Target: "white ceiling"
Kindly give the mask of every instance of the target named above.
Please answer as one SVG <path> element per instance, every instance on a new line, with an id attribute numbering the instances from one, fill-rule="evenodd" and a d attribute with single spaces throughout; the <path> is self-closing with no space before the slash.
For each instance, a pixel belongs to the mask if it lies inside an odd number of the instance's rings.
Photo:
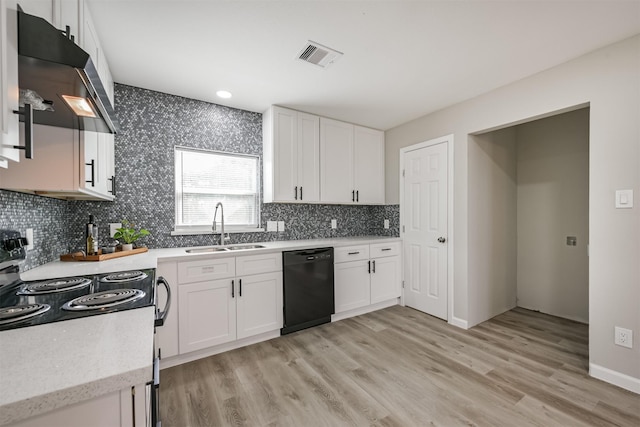
<path id="1" fill-rule="evenodd" d="M 640 1 L 601 0 L 415 1 L 293 1 L 89 0 L 90 9 L 115 81 L 126 84 L 262 113 L 271 103 L 384 130 L 528 76 L 640 32 Z M 340 60 L 325 70 L 295 59 L 309 39 L 345 53 Z M 221 88 L 233 93 L 232 99 L 222 100 L 214 95 Z"/>

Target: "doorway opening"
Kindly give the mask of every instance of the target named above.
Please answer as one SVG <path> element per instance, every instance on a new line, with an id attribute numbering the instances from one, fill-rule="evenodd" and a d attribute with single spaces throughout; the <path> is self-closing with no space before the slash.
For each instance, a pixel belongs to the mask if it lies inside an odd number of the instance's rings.
<path id="1" fill-rule="evenodd" d="M 589 302 L 588 244 L 589 240 L 589 108 L 585 107 L 529 122 L 470 136 L 468 185 L 469 197 L 469 326 L 473 326 L 517 306 L 588 324 Z"/>

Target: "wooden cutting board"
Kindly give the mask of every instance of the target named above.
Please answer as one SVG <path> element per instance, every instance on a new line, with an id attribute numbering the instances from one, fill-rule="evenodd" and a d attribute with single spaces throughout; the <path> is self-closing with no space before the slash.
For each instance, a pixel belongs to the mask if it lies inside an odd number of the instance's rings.
<path id="1" fill-rule="evenodd" d="M 141 247 L 143 248 L 138 248 L 128 251 L 116 250 L 116 252 L 106 254 L 102 254 L 100 249 L 98 255 L 90 255 L 86 256 L 83 252 L 79 252 L 61 255 L 60 258 L 61 261 L 102 261 L 116 258 L 138 254 L 143 253 L 148 251 L 148 247 Z"/>

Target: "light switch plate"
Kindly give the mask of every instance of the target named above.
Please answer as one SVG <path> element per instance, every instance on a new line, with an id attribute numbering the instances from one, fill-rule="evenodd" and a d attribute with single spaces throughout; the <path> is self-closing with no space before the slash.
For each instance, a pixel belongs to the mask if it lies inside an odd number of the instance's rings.
<path id="1" fill-rule="evenodd" d="M 384 229 L 389 229 L 390 223 L 389 225 L 389 221 L 390 220 L 386 219 L 384 221 Z"/>
<path id="2" fill-rule="evenodd" d="M 276 232 L 278 231 L 277 222 L 275 221 L 267 221 L 267 232 Z"/>
<path id="3" fill-rule="evenodd" d="M 284 232 L 285 230 L 285 222 L 283 221 L 278 221 L 277 224 L 277 228 L 278 232 Z"/>
<path id="4" fill-rule="evenodd" d="M 331 222 L 331 227 L 332 229 L 336 229 L 337 227 L 337 221 L 336 219 L 332 219 Z"/>
<path id="5" fill-rule="evenodd" d="M 29 251 L 34 249 L 34 236 L 33 229 L 30 228 L 26 230 L 25 236 L 29 245 L 25 246 L 25 250 Z"/>
<path id="6" fill-rule="evenodd" d="M 633 208 L 633 192 L 632 188 L 627 190 L 616 190 L 616 194 L 615 207 L 619 209 Z"/>
<path id="7" fill-rule="evenodd" d="M 122 224 L 120 223 L 109 223 L 110 237 L 112 237 L 113 238 L 117 230 L 117 229 L 122 227 Z"/>

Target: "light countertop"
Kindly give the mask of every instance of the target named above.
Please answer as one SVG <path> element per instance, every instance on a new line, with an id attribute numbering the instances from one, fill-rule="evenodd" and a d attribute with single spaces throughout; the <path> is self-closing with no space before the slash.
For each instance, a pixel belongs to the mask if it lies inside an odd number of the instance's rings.
<path id="1" fill-rule="evenodd" d="M 148 382 L 152 379 L 154 317 L 154 306 L 93 316 L 0 332 L 0 426 L 88 399 Z"/>
<path id="2" fill-rule="evenodd" d="M 151 380 L 152 373 L 154 319 L 154 306 L 0 332 L 0 425 L 10 423 Z M 22 273 L 21 280 L 30 281 L 141 269 L 156 268 L 159 261 L 175 261 L 221 257 L 237 257 L 290 250 L 398 242 L 401 238 L 366 236 L 326 239 L 258 242 L 265 248 L 197 254 L 186 253 L 186 248 L 152 249 L 144 253 L 98 262 L 67 262 L 55 261 Z"/>
<path id="3" fill-rule="evenodd" d="M 22 273 L 21 277 L 23 281 L 43 280 L 55 278 L 97 274 L 148 268 L 157 268 L 157 261 L 177 261 L 189 259 L 201 259 L 217 257 L 238 257 L 263 253 L 324 247 L 337 247 L 364 244 L 387 243 L 401 240 L 397 237 L 362 236 L 364 237 L 350 237 L 325 239 L 255 242 L 265 248 L 245 250 L 195 254 L 185 252 L 191 247 L 155 249 L 150 249 L 148 252 L 99 262 L 71 262 L 55 261 Z"/>

